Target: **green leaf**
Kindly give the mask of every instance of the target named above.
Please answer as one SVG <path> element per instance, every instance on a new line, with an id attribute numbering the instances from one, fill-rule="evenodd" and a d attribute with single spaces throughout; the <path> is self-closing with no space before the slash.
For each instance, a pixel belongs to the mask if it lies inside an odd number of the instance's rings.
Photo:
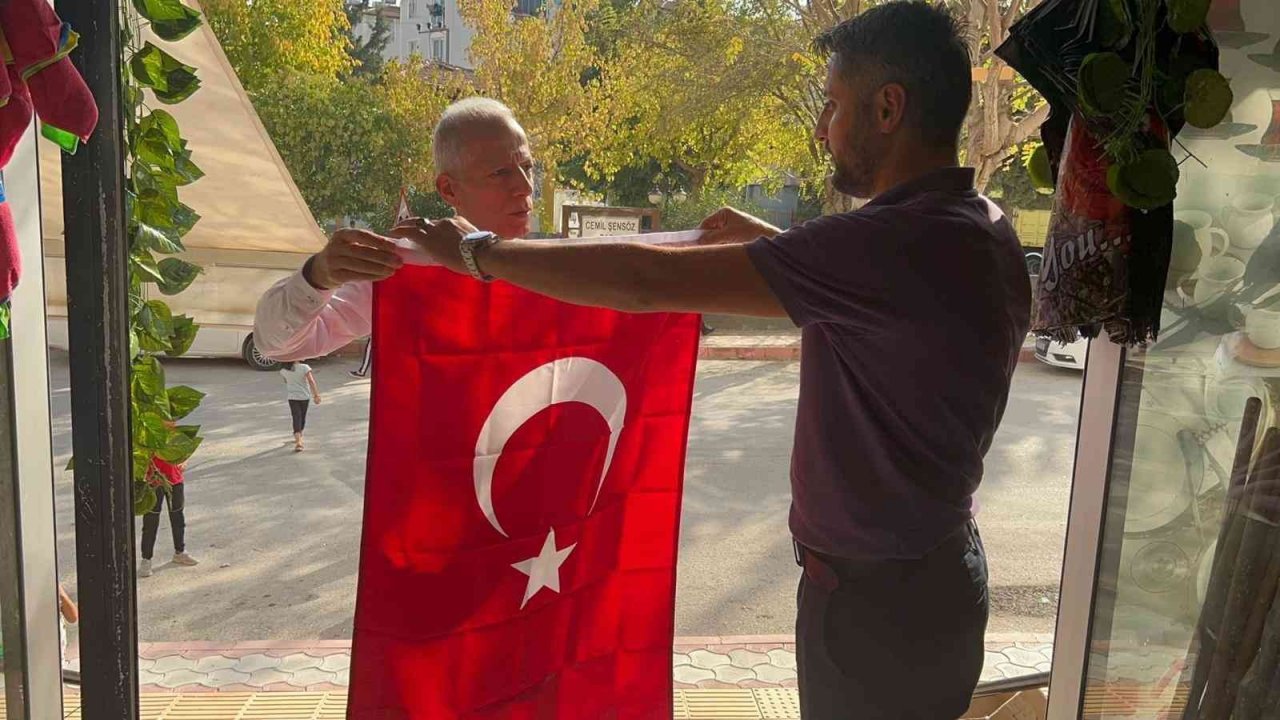
<path id="1" fill-rule="evenodd" d="M 161 284 L 165 279 L 153 256 L 145 248 L 131 254 L 132 267 L 137 273 L 140 279 L 144 282 L 156 282 Z"/>
<path id="2" fill-rule="evenodd" d="M 195 410 L 206 395 L 202 392 L 188 386 L 174 386 L 167 389 L 170 406 L 170 416 L 176 420 L 185 417 Z"/>
<path id="3" fill-rule="evenodd" d="M 1120 200 L 1130 207 L 1143 210 L 1151 210 L 1168 204 L 1174 200 L 1180 172 L 1176 161 L 1166 149 L 1154 148 L 1143 152 L 1131 163 L 1113 165 L 1108 168 L 1107 187 Z"/>
<path id="4" fill-rule="evenodd" d="M 199 438 L 194 438 L 185 433 L 175 430 L 168 435 L 168 443 L 165 448 L 157 452 L 157 456 L 169 463 L 178 464 L 186 461 L 194 452 L 203 441 Z"/>
<path id="5" fill-rule="evenodd" d="M 188 206 L 179 202 L 173 213 L 172 220 L 175 231 L 181 236 L 185 236 L 194 226 L 199 220 L 201 216 Z"/>
<path id="6" fill-rule="evenodd" d="M 168 445 L 170 430 L 167 426 L 167 418 L 152 410 L 143 410 L 135 415 L 134 424 L 134 433 L 135 445 L 156 450 L 160 450 Z"/>
<path id="7" fill-rule="evenodd" d="M 174 429 L 194 439 L 198 437 L 198 433 L 201 427 L 200 425 L 177 425 Z"/>
<path id="8" fill-rule="evenodd" d="M 1167 22 L 1170 28 L 1176 32 L 1182 34 L 1193 32 L 1204 26 L 1211 0 L 1168 0 L 1168 15 Z"/>
<path id="9" fill-rule="evenodd" d="M 133 477 L 135 481 L 144 481 L 154 455 L 152 451 L 135 446 L 132 451 L 132 463 Z"/>
<path id="10" fill-rule="evenodd" d="M 180 184 L 185 185 L 204 177 L 204 172 L 191 159 L 191 155 L 190 151 L 184 151 L 175 158 L 174 165 L 175 176 L 182 180 Z"/>
<path id="11" fill-rule="evenodd" d="M 166 352 L 171 357 L 183 355 L 189 350 L 199 330 L 199 326 L 189 316 L 181 315 L 173 317 L 173 332 L 169 340 L 171 348 Z"/>
<path id="12" fill-rule="evenodd" d="M 1118 112 L 1123 109 L 1129 97 L 1131 82 L 1131 67 L 1122 57 L 1112 52 L 1101 52 L 1088 55 L 1081 64 L 1078 73 L 1078 98 L 1083 108 L 1088 114 L 1096 116 L 1107 116 Z"/>
<path id="13" fill-rule="evenodd" d="M 200 267 L 191 263 L 175 258 L 166 258 L 158 263 L 158 272 L 161 277 L 157 288 L 165 295 L 174 295 L 186 289 L 202 271 Z"/>
<path id="14" fill-rule="evenodd" d="M 135 392 L 145 398 L 156 399 L 164 396 L 165 390 L 165 378 L 164 371 L 159 362 L 154 356 L 144 356 L 134 361 L 132 368 L 132 381 Z"/>
<path id="15" fill-rule="evenodd" d="M 195 68 L 183 63 L 148 41 L 130 60 L 129 67 L 134 79 L 142 86 L 151 88 L 157 99 L 166 104 L 181 102 L 195 92 L 200 86 L 200 81 L 195 72 Z"/>
<path id="16" fill-rule="evenodd" d="M 172 42 L 184 38 L 201 25 L 199 15 L 192 10 L 193 16 L 188 19 L 169 21 L 153 21 L 151 25 L 153 31 L 164 40 Z"/>
<path id="17" fill-rule="evenodd" d="M 1132 37 L 1134 27 L 1126 3 L 1122 0 L 1101 0 L 1098 4 L 1098 10 L 1095 39 L 1104 47 L 1119 49 L 1127 45 Z"/>
<path id="18" fill-rule="evenodd" d="M 166 304 L 159 300 L 151 300 L 144 303 L 142 308 L 137 317 L 139 327 L 146 333 L 158 339 L 166 340 L 174 331 L 172 313 Z"/>
<path id="19" fill-rule="evenodd" d="M 1041 143 L 1033 152 L 1025 164 L 1029 176 L 1035 189 L 1051 191 L 1055 188 L 1052 170 L 1047 148 Z"/>
<path id="20" fill-rule="evenodd" d="M 144 515 L 154 509 L 158 502 L 156 490 L 148 484 L 135 482 L 134 487 L 134 511 L 135 515 Z"/>
<path id="21" fill-rule="evenodd" d="M 184 251 L 185 247 L 180 242 L 173 231 L 167 232 L 140 220 L 136 226 L 134 233 L 134 248 L 141 250 L 152 250 L 165 254 L 172 254 Z"/>
<path id="22" fill-rule="evenodd" d="M 1187 123 L 1195 127 L 1206 129 L 1214 127 L 1222 121 L 1230 110 L 1233 102 L 1233 93 L 1229 83 L 1224 76 L 1212 69 L 1197 69 L 1188 76 L 1185 85 L 1185 100 L 1184 115 Z"/>
<path id="23" fill-rule="evenodd" d="M 131 359 L 137 358 L 141 352 L 141 343 L 136 329 L 130 327 L 129 342 L 129 355 Z"/>
<path id="24" fill-rule="evenodd" d="M 139 123 L 139 135 L 157 133 L 163 137 L 171 148 L 175 150 L 180 149 L 182 141 L 179 128 L 176 121 L 172 115 L 163 109 L 154 109 L 141 119 Z"/>
<path id="25" fill-rule="evenodd" d="M 164 174 L 173 174 L 175 167 L 175 158 L 173 150 L 164 136 L 156 132 L 141 134 L 133 146 L 137 158 L 143 162 L 154 166 L 159 170 L 168 172 Z M 174 186 L 178 183 L 170 181 Z"/>

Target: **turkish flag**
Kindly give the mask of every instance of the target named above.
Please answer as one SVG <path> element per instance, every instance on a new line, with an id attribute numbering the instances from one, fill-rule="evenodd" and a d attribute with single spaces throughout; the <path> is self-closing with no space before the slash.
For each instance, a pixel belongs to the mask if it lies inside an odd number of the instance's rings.
<path id="1" fill-rule="evenodd" d="M 671 656 L 679 511 L 699 330 L 697 315 L 624 313 L 570 305 L 499 282 L 487 284 L 434 267 L 407 266 L 375 289 L 374 374 L 364 516 L 349 701 L 349 718 L 477 719 L 670 719 L 672 712 Z"/>

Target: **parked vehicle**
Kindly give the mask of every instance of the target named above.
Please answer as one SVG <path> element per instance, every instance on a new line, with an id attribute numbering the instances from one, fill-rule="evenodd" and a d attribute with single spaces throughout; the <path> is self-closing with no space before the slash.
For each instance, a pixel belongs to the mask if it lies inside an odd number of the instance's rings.
<path id="1" fill-rule="evenodd" d="M 1082 338 L 1068 344 L 1052 341 L 1046 337 L 1041 337 L 1036 339 L 1035 350 L 1035 355 L 1038 360 L 1052 366 L 1080 370 L 1084 370 L 1088 347 L 1088 339 Z"/>

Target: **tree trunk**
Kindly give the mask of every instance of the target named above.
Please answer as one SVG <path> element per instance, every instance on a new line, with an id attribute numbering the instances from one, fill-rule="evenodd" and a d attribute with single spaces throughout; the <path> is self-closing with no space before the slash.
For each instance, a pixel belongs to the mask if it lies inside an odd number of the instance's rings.
<path id="1" fill-rule="evenodd" d="M 554 165 L 548 164 L 544 165 L 541 183 L 542 204 L 539 213 L 539 232 L 545 234 L 555 234 L 555 197 L 556 185 L 555 178 L 556 174 Z"/>

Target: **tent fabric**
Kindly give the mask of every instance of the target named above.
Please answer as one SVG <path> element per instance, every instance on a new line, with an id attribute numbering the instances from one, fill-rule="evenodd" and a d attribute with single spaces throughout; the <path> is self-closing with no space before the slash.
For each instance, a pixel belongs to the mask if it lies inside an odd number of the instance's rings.
<path id="1" fill-rule="evenodd" d="M 202 87 L 188 99 L 175 105 L 162 105 L 149 95 L 149 106 L 167 109 L 176 119 L 193 153 L 192 159 L 207 175 L 178 191 L 181 199 L 203 217 L 183 240 L 190 250 L 266 251 L 287 263 L 281 269 L 297 267 L 297 256 L 310 254 L 321 248 L 326 240 L 266 131 L 207 22 L 182 41 L 171 43 L 151 39 L 177 58 L 196 68 Z M 41 140 L 40 163 L 43 231 L 47 255 L 62 256 L 63 214 L 59 150 L 51 142 Z"/>

